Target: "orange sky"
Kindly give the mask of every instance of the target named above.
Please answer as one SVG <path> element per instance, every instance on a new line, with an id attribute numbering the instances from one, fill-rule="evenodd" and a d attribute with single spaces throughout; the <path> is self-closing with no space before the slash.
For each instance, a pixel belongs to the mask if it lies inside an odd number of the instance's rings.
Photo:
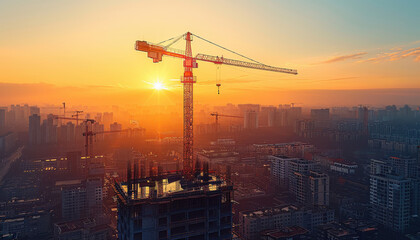
<path id="1" fill-rule="evenodd" d="M 89 105 L 90 103 L 155 105 L 158 101 L 162 104 L 179 104 L 182 89 L 176 80 L 182 73 L 182 60 L 166 57 L 160 64 L 153 64 L 146 54 L 134 50 L 135 39 L 158 42 L 189 31 L 268 65 L 298 69 L 298 76 L 225 66 L 221 69 L 222 83 L 221 94 L 217 96 L 215 64 L 199 63 L 199 68 L 193 72 L 199 78 L 195 90 L 195 101 L 203 104 L 248 103 L 277 104 L 291 102 L 302 102 L 306 104 L 376 104 L 406 101 L 413 103 L 417 102 L 416 95 L 405 89 L 420 88 L 420 31 L 416 25 L 420 20 L 418 3 L 395 4 L 386 0 L 382 6 L 361 1 L 348 2 L 324 1 L 316 5 L 310 1 L 177 1 L 126 1 L 122 3 L 113 1 L 7 1 L 0 2 L 0 80 L 2 84 L 0 104 L 23 103 L 59 104 L 63 101 Z M 234 58 L 239 58 L 194 38 L 193 53 L 203 53 Z M 167 87 L 158 96 L 148 83 L 159 80 Z M 361 89 L 384 89 L 401 89 L 374 95 L 365 91 L 365 97 L 360 97 Z M 342 100 L 336 90 L 356 90 Z M 183 43 L 173 47 L 184 49 Z"/>

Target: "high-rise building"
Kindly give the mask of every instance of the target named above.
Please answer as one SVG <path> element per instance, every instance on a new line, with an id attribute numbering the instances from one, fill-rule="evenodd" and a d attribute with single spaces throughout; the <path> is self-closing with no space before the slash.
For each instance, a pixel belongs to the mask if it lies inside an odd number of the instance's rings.
<path id="1" fill-rule="evenodd" d="M 57 127 L 54 123 L 54 120 L 52 115 L 49 115 L 47 119 L 43 120 L 43 125 L 42 123 L 41 128 L 42 134 L 41 132 L 42 143 L 50 144 L 57 143 Z"/>
<path id="2" fill-rule="evenodd" d="M 105 127 L 106 126 L 107 129 L 105 130 L 109 130 L 108 129 L 107 127 L 111 125 L 110 124 L 114 122 L 114 120 L 113 113 L 111 112 L 104 112 L 102 116 L 102 120 Z"/>
<path id="3" fill-rule="evenodd" d="M 311 119 L 315 120 L 316 121 L 325 121 L 329 120 L 330 116 L 330 112 L 329 109 L 311 109 Z"/>
<path id="4" fill-rule="evenodd" d="M 97 113 L 94 117 L 95 122 L 98 123 L 102 122 L 102 113 Z"/>
<path id="5" fill-rule="evenodd" d="M 373 219 L 379 223 L 392 228 L 394 231 L 403 232 L 407 229 L 412 216 L 417 216 L 420 212 L 420 176 L 418 171 L 419 167 L 418 159 L 412 158 L 391 157 L 381 160 L 371 159 L 370 195 L 371 213 Z"/>
<path id="6" fill-rule="evenodd" d="M 29 109 L 29 115 L 33 115 L 35 114 L 40 115 L 40 108 L 36 106 L 30 106 Z"/>
<path id="7" fill-rule="evenodd" d="M 79 151 L 75 151 L 73 152 L 67 152 L 66 156 L 68 165 L 67 167 L 68 171 L 71 176 L 78 177 L 82 176 L 83 170 L 82 165 L 81 152 Z"/>
<path id="8" fill-rule="evenodd" d="M 99 123 L 99 121 L 96 121 L 92 126 L 92 131 L 95 133 L 101 132 L 105 131 L 104 125 Z M 102 134 L 97 134 L 99 135 L 95 135 L 96 140 L 102 140 L 104 139 L 104 135 Z"/>
<path id="9" fill-rule="evenodd" d="M 74 220 L 79 219 L 85 217 L 99 215 L 102 213 L 103 195 L 103 182 L 101 178 L 82 178 L 73 180 L 61 181 L 56 182 L 56 187 L 60 188 L 61 194 L 62 220 Z"/>
<path id="10" fill-rule="evenodd" d="M 311 120 L 315 121 L 314 122 L 315 128 L 322 129 L 328 128 L 329 126 L 330 114 L 329 109 L 311 109 Z"/>
<path id="11" fill-rule="evenodd" d="M 69 143 L 74 143 L 75 141 L 75 124 L 71 123 L 73 122 L 68 122 L 66 125 L 66 138 L 67 136 L 66 142 Z"/>
<path id="12" fill-rule="evenodd" d="M 276 112 L 275 120 L 277 127 L 295 127 L 296 123 L 297 120 L 301 118 L 302 112 L 302 108 L 300 107 L 290 107 L 290 105 L 280 105 Z"/>
<path id="13" fill-rule="evenodd" d="M 293 175 L 294 172 L 296 172 L 304 174 L 309 174 L 310 171 L 315 171 L 319 170 L 319 166 L 320 167 L 316 162 L 303 159 L 295 159 L 290 162 L 290 170 L 289 174 L 292 175 Z"/>
<path id="14" fill-rule="evenodd" d="M 61 190 L 61 207 L 62 211 L 61 212 L 61 216 L 63 220 L 72 220 L 79 219 L 83 217 L 87 216 L 87 194 L 86 188 L 81 180 L 70 180 L 66 181 L 60 181 L 56 183 L 56 187 L 59 187 Z"/>
<path id="15" fill-rule="evenodd" d="M 289 164 L 290 166 L 290 161 L 294 160 L 298 160 L 298 158 L 294 158 L 278 155 L 274 156 L 270 156 L 269 158 L 271 162 L 270 166 L 271 172 L 271 177 L 274 182 L 277 186 L 284 187 L 288 187 L 289 185 L 289 173 L 290 169 Z"/>
<path id="16" fill-rule="evenodd" d="M 115 122 L 111 124 L 110 125 L 110 131 L 121 131 L 122 129 L 122 125 L 116 122 Z"/>
<path id="17" fill-rule="evenodd" d="M 232 216 L 231 195 L 233 188 L 221 179 L 203 174 L 191 179 L 178 173 L 174 174 L 167 174 L 142 178 L 135 178 L 131 181 L 131 169 L 128 175 L 128 182 L 120 182 L 115 184 L 118 202 L 118 231 L 119 239 L 124 240 L 144 239 L 142 240 L 167 239 L 232 239 Z M 135 163 L 134 176 L 138 175 Z"/>
<path id="18" fill-rule="evenodd" d="M 411 207 L 411 201 L 410 199 L 412 188 L 410 179 L 406 179 L 402 176 L 399 176 L 387 174 L 378 174 L 376 175 L 371 175 L 370 182 L 370 194 L 371 216 L 373 220 L 395 231 L 400 232 L 406 231 L 409 226 Z"/>
<path id="19" fill-rule="evenodd" d="M 6 118 L 7 108 L 0 108 L 0 133 L 1 135 L 4 130 L 5 130 L 6 126 Z"/>
<path id="20" fill-rule="evenodd" d="M 302 204 L 310 206 L 329 206 L 329 179 L 328 175 L 319 172 L 319 166 L 316 162 L 300 159 L 294 159 L 289 162 L 289 191 L 296 201 Z"/>
<path id="21" fill-rule="evenodd" d="M 259 125 L 262 127 L 274 127 L 276 107 L 272 106 L 267 106 L 265 107 L 261 107 L 261 110 L 259 116 Z"/>
<path id="22" fill-rule="evenodd" d="M 257 129 L 258 127 L 258 113 L 255 111 L 246 111 L 244 114 L 244 128 L 247 129 Z"/>
<path id="23" fill-rule="evenodd" d="M 41 143 L 41 131 L 40 120 L 40 116 L 36 114 L 29 116 L 29 144 L 32 145 L 37 145 Z"/>
<path id="24" fill-rule="evenodd" d="M 99 178 L 88 178 L 86 181 L 86 192 L 88 211 L 90 215 L 93 215 L 102 212 L 103 194 L 103 184 L 102 179 L 98 177 Z"/>
<path id="25" fill-rule="evenodd" d="M 309 201 L 310 201 L 312 205 L 319 206 L 328 206 L 329 204 L 329 176 L 323 173 L 315 172 L 311 171 L 308 177 L 309 189 Z"/>

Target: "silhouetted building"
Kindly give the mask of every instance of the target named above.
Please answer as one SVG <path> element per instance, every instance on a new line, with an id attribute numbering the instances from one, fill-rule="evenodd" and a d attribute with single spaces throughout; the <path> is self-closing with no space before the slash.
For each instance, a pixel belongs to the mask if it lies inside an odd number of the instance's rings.
<path id="1" fill-rule="evenodd" d="M 311 109 L 311 119 L 317 121 L 328 121 L 330 117 L 330 114 L 329 109 Z"/>
<path id="2" fill-rule="evenodd" d="M 116 122 L 112 123 L 114 124 L 110 124 L 110 131 L 121 131 L 122 129 L 122 125 Z"/>
<path id="3" fill-rule="evenodd" d="M 110 124 L 114 122 L 114 120 L 113 113 L 111 112 L 104 112 L 102 116 L 102 121 L 105 127 L 106 125 L 106 127 L 110 126 Z M 107 130 L 109 129 L 104 129 Z"/>
<path id="4" fill-rule="evenodd" d="M 0 134 L 0 159 L 8 154 L 16 148 L 17 144 L 18 137 L 16 132 L 8 132 L 4 134 Z M 0 163 L 1 165 L 1 160 Z"/>
<path id="5" fill-rule="evenodd" d="M 68 169 L 70 175 L 76 177 L 80 176 L 79 177 L 83 175 L 83 166 L 86 164 L 82 164 L 81 153 L 80 151 L 75 151 L 71 152 L 67 152 L 66 155 L 67 159 Z"/>
<path id="6" fill-rule="evenodd" d="M 4 130 L 5 132 L 6 124 L 6 116 L 7 108 L 0 108 L 0 133 L 1 135 Z"/>
<path id="7" fill-rule="evenodd" d="M 32 145 L 37 145 L 41 143 L 41 131 L 40 120 L 40 116 L 36 114 L 29 116 L 29 144 Z"/>
<path id="8" fill-rule="evenodd" d="M 244 114 L 244 129 L 257 129 L 259 125 L 258 118 L 258 112 L 254 111 L 246 111 Z"/>
<path id="9" fill-rule="evenodd" d="M 311 109 L 311 120 L 315 121 L 314 122 L 315 128 L 319 129 L 323 129 L 328 128 L 330 124 L 329 119 L 330 121 L 330 114 L 329 109 Z"/>

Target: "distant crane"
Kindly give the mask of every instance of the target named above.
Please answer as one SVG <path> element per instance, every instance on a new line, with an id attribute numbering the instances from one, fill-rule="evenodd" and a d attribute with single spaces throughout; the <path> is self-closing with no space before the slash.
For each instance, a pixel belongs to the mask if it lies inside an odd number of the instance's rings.
<path id="1" fill-rule="evenodd" d="M 214 63 L 218 65 L 222 64 L 248 68 L 292 74 L 297 74 L 297 70 L 275 67 L 266 65 L 240 54 L 214 43 L 190 32 L 188 32 L 178 37 L 174 37 L 156 44 L 152 44 L 145 41 L 136 41 L 135 46 L 135 50 L 146 52 L 148 57 L 153 59 L 154 64 L 155 63 L 161 62 L 163 55 L 175 57 L 183 59 L 184 74 L 181 78 L 181 83 L 183 83 L 184 114 L 183 133 L 183 170 L 185 175 L 189 177 L 192 176 L 193 150 L 193 84 L 196 83 L 196 78 L 193 74 L 193 68 L 198 68 L 197 60 Z M 209 55 L 203 54 L 197 54 L 194 58 L 192 54 L 191 43 L 193 36 L 242 57 L 247 59 L 253 62 L 248 62 Z M 186 39 L 186 46 L 185 51 L 168 48 L 182 38 Z M 163 45 L 165 42 L 169 42 L 169 44 Z"/>
<path id="2" fill-rule="evenodd" d="M 295 105 L 296 104 L 302 104 L 300 103 L 292 103 L 290 104 L 293 109 Z"/>
<path id="3" fill-rule="evenodd" d="M 219 117 L 223 117 L 238 118 L 245 118 L 241 116 L 235 116 L 231 115 L 219 114 L 218 112 L 214 112 L 209 115 L 216 117 L 215 118 L 215 123 L 216 129 L 216 133 L 218 133 L 218 123 Z"/>
<path id="4" fill-rule="evenodd" d="M 64 102 L 62 103 L 63 107 L 62 106 L 63 109 L 63 116 L 66 117 L 66 103 Z"/>
<path id="5" fill-rule="evenodd" d="M 72 117 L 76 117 L 77 121 L 76 119 L 76 125 L 78 125 L 79 118 L 80 117 L 78 116 L 83 114 L 83 111 L 75 110 L 77 111 L 73 111 L 76 113 L 72 115 Z"/>
<path id="6" fill-rule="evenodd" d="M 89 131 L 89 122 L 91 126 L 94 122 L 95 124 L 95 120 L 91 119 L 84 119 L 83 121 L 85 124 L 85 133 L 83 133 L 83 136 L 87 135 L 87 134 L 92 131 Z M 80 120 L 77 118 L 71 118 L 56 116 L 54 116 L 55 119 L 70 120 L 78 122 Z M 87 136 L 85 139 L 85 155 L 88 156 L 88 149 L 89 145 L 88 138 Z"/>
<path id="7" fill-rule="evenodd" d="M 97 135 L 98 134 L 116 133 L 121 132 L 127 132 L 131 130 L 132 129 L 121 129 L 123 130 L 118 130 L 102 131 L 98 132 L 88 131 L 88 130 L 83 133 L 84 138 L 85 136 L 85 140 L 86 146 L 85 144 L 86 149 L 86 153 L 88 151 L 89 147 L 89 141 L 90 143 L 91 149 L 93 146 L 93 139 L 92 137 Z M 90 151 L 91 155 L 92 153 L 92 148 Z M 85 155 L 88 156 L 90 155 Z"/>

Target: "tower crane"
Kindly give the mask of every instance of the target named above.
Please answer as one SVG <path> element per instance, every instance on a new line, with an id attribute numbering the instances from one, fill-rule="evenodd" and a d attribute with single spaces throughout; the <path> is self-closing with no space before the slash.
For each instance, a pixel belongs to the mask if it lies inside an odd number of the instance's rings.
<path id="1" fill-rule="evenodd" d="M 89 131 L 88 130 L 83 133 L 83 135 L 85 138 L 86 148 L 86 152 L 88 152 L 89 146 L 90 143 L 91 148 L 93 147 L 93 139 L 92 137 L 97 135 L 100 134 L 115 133 L 122 132 L 126 132 L 132 129 L 121 129 L 123 130 L 119 130 L 101 131 L 97 132 Z M 92 148 L 91 150 L 90 153 L 92 154 Z"/>
<path id="2" fill-rule="evenodd" d="M 83 111 L 75 110 L 77 111 L 73 111 L 76 113 L 72 115 L 72 117 L 76 117 L 76 125 L 78 125 L 79 118 L 80 117 L 78 116 L 83 114 Z"/>
<path id="3" fill-rule="evenodd" d="M 291 107 L 294 108 L 296 104 L 302 104 L 300 103 L 290 103 Z"/>
<path id="4" fill-rule="evenodd" d="M 210 114 L 210 115 L 215 117 L 216 133 L 218 133 L 218 121 L 219 117 L 223 117 L 238 118 L 245 118 L 241 116 L 228 115 L 222 114 L 217 113 L 219 112 L 214 112 Z"/>
<path id="5" fill-rule="evenodd" d="M 88 122 L 89 123 L 92 125 L 96 121 L 92 119 L 84 119 L 83 121 L 85 124 L 85 133 L 83 133 L 83 136 L 89 132 L 92 132 L 90 131 L 89 130 L 89 126 Z M 57 116 L 55 114 L 54 119 L 70 120 L 75 121 L 78 123 L 79 119 L 80 118 L 72 118 Z M 85 140 L 85 152 L 86 158 L 88 155 L 88 149 L 89 145 L 88 141 L 88 137 L 86 137 Z"/>
<path id="6" fill-rule="evenodd" d="M 161 62 L 164 55 L 183 59 L 184 74 L 181 78 L 181 83 L 183 83 L 183 108 L 184 112 L 183 135 L 183 167 L 184 175 L 188 176 L 192 176 L 193 148 L 193 84 L 196 83 L 196 78 L 193 74 L 193 69 L 198 67 L 197 61 L 202 61 L 214 63 L 220 66 L 221 64 L 254 69 L 292 74 L 297 74 L 297 71 L 293 69 L 282 68 L 266 65 L 240 54 L 214 43 L 197 35 L 188 32 L 178 37 L 174 37 L 156 44 L 153 44 L 146 41 L 136 41 L 135 46 L 135 50 L 146 52 L 148 57 L 153 59 L 154 64 L 155 63 Z M 192 55 L 191 43 L 193 35 L 199 39 L 247 59 L 252 62 L 247 62 L 238 60 L 209 55 L 200 53 L 195 56 Z M 186 44 L 185 51 L 170 48 L 170 46 L 182 38 L 186 39 Z"/>

